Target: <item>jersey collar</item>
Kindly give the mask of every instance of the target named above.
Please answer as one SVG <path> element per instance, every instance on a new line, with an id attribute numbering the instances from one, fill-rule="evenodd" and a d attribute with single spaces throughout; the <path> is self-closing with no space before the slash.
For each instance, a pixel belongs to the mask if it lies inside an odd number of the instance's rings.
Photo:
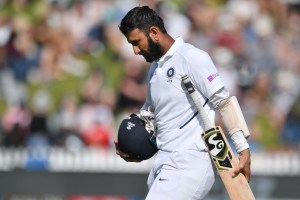
<path id="1" fill-rule="evenodd" d="M 166 53 L 165 55 L 160 58 L 157 62 L 160 67 L 166 60 L 167 60 L 171 57 L 173 56 L 173 55 L 177 50 L 184 42 L 182 38 L 183 37 L 177 37 L 175 40 L 175 41 L 170 48 Z"/>

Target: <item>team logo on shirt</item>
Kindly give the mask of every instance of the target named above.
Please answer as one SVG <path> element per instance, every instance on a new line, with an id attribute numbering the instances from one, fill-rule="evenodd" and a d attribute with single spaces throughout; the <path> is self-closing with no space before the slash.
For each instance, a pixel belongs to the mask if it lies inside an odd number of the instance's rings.
<path id="1" fill-rule="evenodd" d="M 168 82 L 172 82 L 172 78 L 173 78 L 175 74 L 175 71 L 174 67 L 170 67 L 167 71 L 166 76 L 167 74 L 168 79 Z"/>

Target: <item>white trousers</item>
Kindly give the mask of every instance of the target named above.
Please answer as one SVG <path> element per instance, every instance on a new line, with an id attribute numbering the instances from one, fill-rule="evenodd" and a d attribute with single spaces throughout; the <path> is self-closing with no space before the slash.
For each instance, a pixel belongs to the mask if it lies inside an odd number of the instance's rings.
<path id="1" fill-rule="evenodd" d="M 151 170 L 149 175 L 147 185 L 148 183 L 149 191 L 146 200 L 199 200 L 204 198 L 207 194 L 211 188 L 215 180 L 214 173 L 211 161 L 207 152 L 195 150 L 179 150 L 172 152 L 167 152 L 159 151 L 157 155 L 153 166 Z"/>

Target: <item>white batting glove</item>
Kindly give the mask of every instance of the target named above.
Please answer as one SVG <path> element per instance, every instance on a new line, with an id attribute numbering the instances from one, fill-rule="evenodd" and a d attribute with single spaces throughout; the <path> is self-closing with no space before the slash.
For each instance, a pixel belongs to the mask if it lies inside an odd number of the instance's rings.
<path id="1" fill-rule="evenodd" d="M 146 124 L 145 123 L 145 128 L 146 128 L 148 132 L 152 133 L 154 136 L 156 132 L 155 120 L 154 117 L 154 113 L 150 112 L 151 111 L 141 110 L 139 114 L 140 114 L 140 118 L 144 120 Z"/>

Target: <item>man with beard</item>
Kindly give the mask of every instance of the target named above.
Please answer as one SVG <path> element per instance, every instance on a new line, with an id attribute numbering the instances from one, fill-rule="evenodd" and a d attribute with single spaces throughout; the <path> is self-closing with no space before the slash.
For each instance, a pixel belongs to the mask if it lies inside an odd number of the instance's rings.
<path id="1" fill-rule="evenodd" d="M 239 107 L 238 103 L 233 103 L 209 55 L 205 52 L 183 41 L 181 37 L 174 39 L 167 33 L 162 20 L 155 11 L 146 6 L 132 8 L 121 21 L 119 28 L 133 48 L 134 54 L 143 56 L 151 65 L 148 74 L 148 94 L 145 103 L 140 112 L 151 109 L 153 111 L 156 128 L 156 142 L 158 150 L 154 163 L 148 178 L 149 191 L 145 200 L 197 200 L 205 197 L 214 183 L 214 173 L 207 149 L 200 135 L 203 130 L 202 122 L 197 111 L 181 82 L 181 77 L 186 74 L 190 76 L 191 81 L 197 90 L 199 98 L 210 119 L 214 122 L 215 110 L 219 110 L 225 125 L 228 130 L 236 150 L 239 154 L 239 166 L 235 169 L 233 174 L 243 173 L 248 181 L 250 180 L 250 153 L 246 138 L 250 132 L 243 123 L 242 114 L 237 111 Z M 127 161 L 136 161 L 122 151 L 118 142 L 115 140 L 116 153 Z"/>

